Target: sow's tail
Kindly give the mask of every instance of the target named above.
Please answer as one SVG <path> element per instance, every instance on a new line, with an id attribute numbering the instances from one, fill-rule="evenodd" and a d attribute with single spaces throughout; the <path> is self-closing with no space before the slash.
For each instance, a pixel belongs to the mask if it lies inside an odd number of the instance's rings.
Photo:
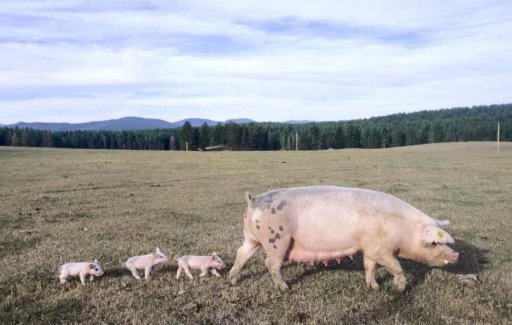
<path id="1" fill-rule="evenodd" d="M 245 195 L 245 199 L 249 207 L 252 203 L 253 203 L 254 199 L 250 193 L 248 192 L 246 192 Z"/>

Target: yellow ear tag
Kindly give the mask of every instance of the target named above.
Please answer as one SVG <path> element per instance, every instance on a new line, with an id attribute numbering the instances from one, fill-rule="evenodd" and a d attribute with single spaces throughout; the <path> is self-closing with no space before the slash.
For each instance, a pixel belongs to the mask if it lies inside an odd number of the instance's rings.
<path id="1" fill-rule="evenodd" d="M 444 235 L 443 231 L 439 231 L 438 230 L 437 235 L 439 238 L 443 238 L 444 236 Z"/>

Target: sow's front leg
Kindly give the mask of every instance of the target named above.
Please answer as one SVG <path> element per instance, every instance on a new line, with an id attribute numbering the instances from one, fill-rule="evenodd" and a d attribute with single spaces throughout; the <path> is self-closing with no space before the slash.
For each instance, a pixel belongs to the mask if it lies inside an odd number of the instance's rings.
<path id="1" fill-rule="evenodd" d="M 392 253 L 387 251 L 372 252 L 364 252 L 364 264 L 366 271 L 366 282 L 368 287 L 373 289 L 377 289 L 378 285 L 375 279 L 375 275 L 374 275 L 376 264 L 379 264 L 384 267 L 387 271 L 393 275 L 394 279 L 394 286 L 397 292 L 404 292 L 406 285 L 406 279 L 403 273 L 403 271 L 398 260 Z"/>

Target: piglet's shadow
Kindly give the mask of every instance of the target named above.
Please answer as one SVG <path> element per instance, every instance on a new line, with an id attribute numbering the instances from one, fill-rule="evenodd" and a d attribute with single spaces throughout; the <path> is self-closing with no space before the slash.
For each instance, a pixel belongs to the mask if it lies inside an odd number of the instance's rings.
<path id="1" fill-rule="evenodd" d="M 104 270 L 104 276 L 110 277 L 117 278 L 128 276 L 132 276 L 131 272 L 129 270 L 122 266 L 113 266 L 115 267 L 110 267 Z M 176 271 L 176 267 L 166 264 L 164 265 L 159 265 L 155 267 L 152 272 L 152 276 L 155 272 L 160 273 L 171 273 Z M 140 271 L 140 275 L 143 276 L 143 271 Z"/>
<path id="2" fill-rule="evenodd" d="M 119 266 L 113 266 L 115 267 L 110 267 L 105 269 L 104 272 L 104 276 L 106 277 L 110 277 L 117 278 L 125 276 L 130 273 L 126 268 Z"/>
<path id="3" fill-rule="evenodd" d="M 440 268 L 452 274 L 477 274 L 484 270 L 489 262 L 487 255 L 488 251 L 477 247 L 463 240 L 456 240 L 456 244 L 451 246 L 454 250 L 460 253 L 459 262 L 454 265 L 450 265 Z M 353 261 L 345 257 L 340 264 L 332 264 L 327 267 L 319 263 L 315 267 L 307 268 L 300 276 L 287 280 L 290 285 L 296 284 L 306 279 L 311 275 L 322 272 L 343 271 L 352 271 L 361 272 L 361 278 L 364 282 L 364 274 L 363 257 L 361 253 L 355 255 Z M 406 290 L 411 291 L 422 284 L 426 276 L 433 268 L 423 264 L 407 259 L 400 259 L 400 263 L 405 273 L 408 274 L 408 284 Z M 392 275 L 386 272 L 384 276 L 377 278 L 379 284 L 391 281 Z"/>

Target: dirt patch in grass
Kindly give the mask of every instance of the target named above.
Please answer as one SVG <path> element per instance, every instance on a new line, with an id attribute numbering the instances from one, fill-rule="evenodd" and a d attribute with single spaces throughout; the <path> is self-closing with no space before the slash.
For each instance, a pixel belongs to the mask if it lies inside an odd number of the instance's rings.
<path id="1" fill-rule="evenodd" d="M 0 257 L 2 257 L 19 254 L 25 251 L 33 248 L 41 241 L 40 237 L 32 235 L 21 235 L 15 234 L 17 235 L 6 235 L 2 239 L 0 236 Z"/>

